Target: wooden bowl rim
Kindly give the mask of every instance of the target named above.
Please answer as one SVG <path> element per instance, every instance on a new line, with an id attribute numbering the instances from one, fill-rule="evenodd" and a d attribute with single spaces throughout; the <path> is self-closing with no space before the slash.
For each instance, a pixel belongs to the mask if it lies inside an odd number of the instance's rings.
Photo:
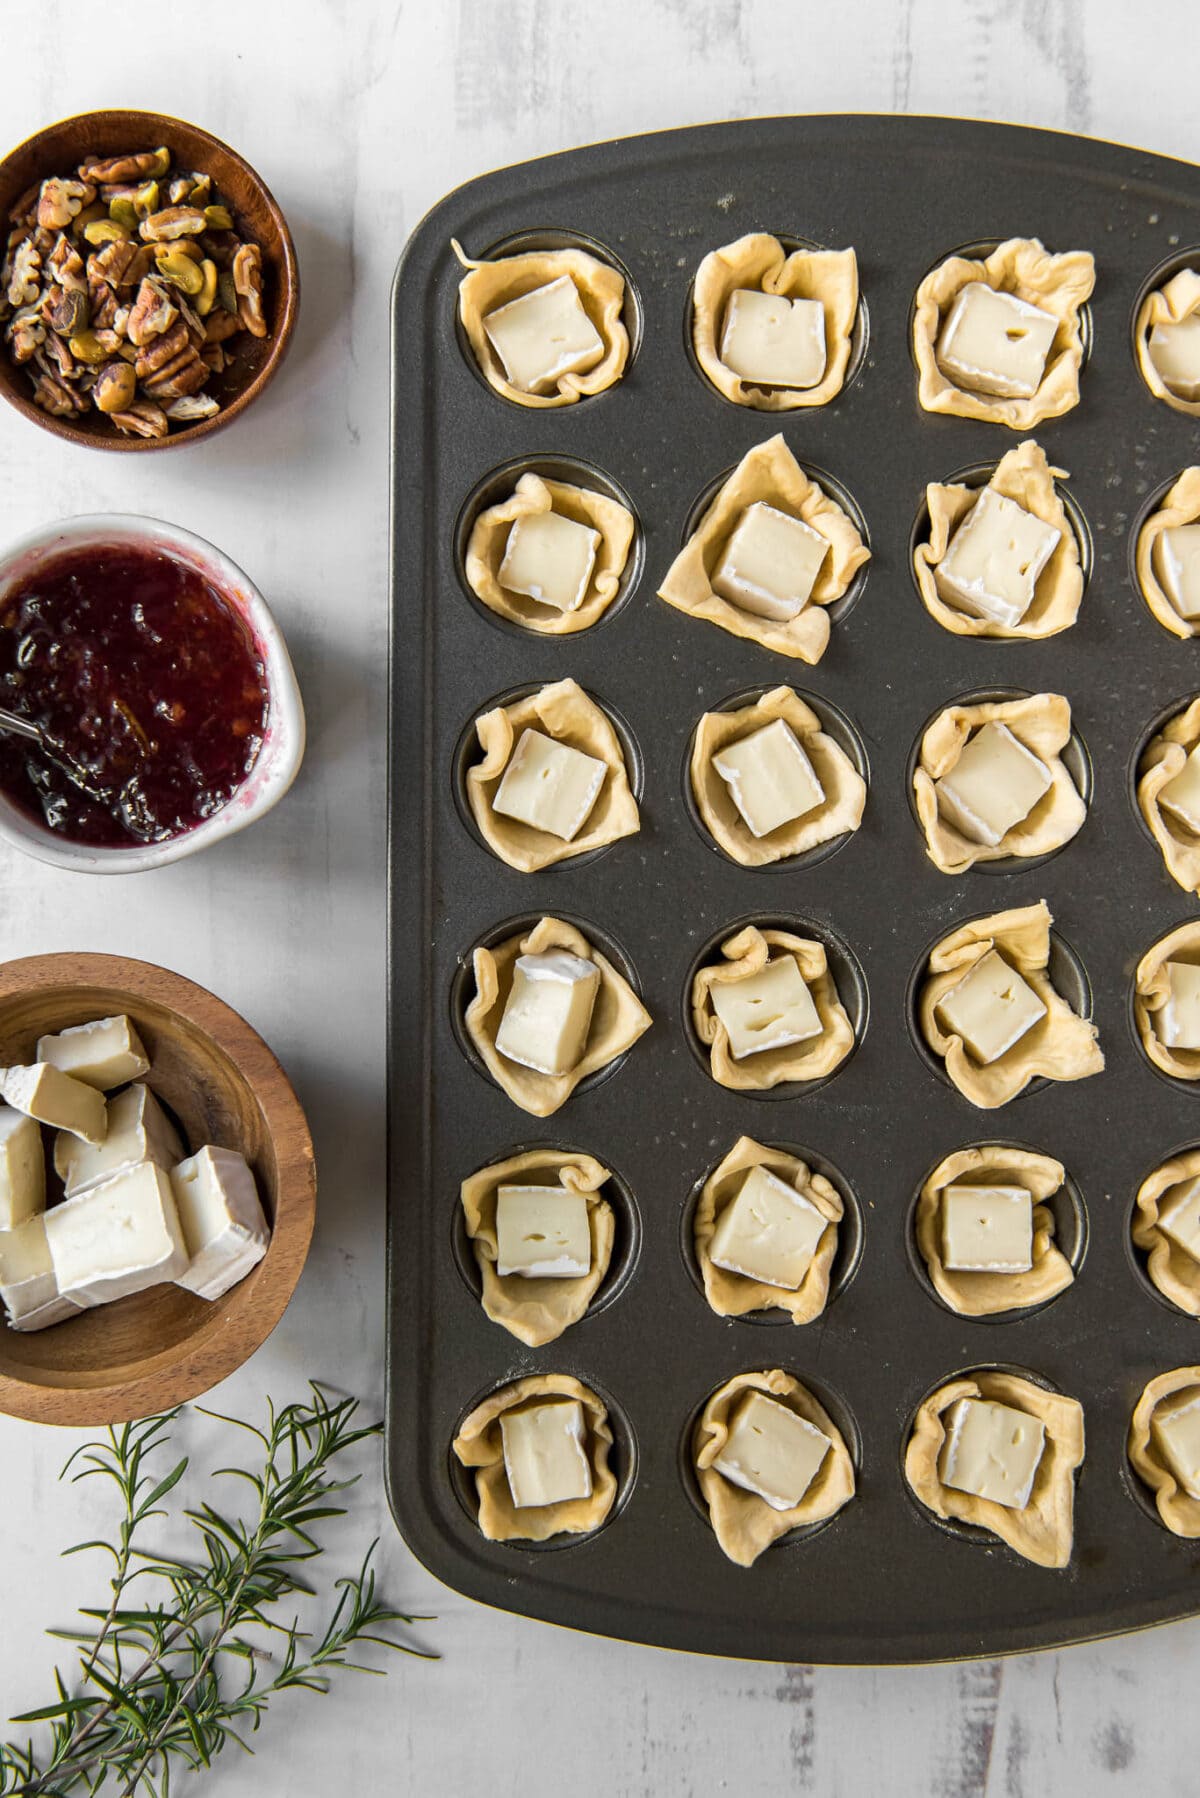
<path id="1" fill-rule="evenodd" d="M 271 1240 L 289 1249 L 270 1269 L 270 1252 L 253 1287 L 253 1304 L 244 1286 L 234 1291 L 232 1302 L 202 1327 L 200 1337 L 144 1358 L 136 1374 L 85 1386 L 57 1386 L 0 1371 L 0 1412 L 27 1421 L 68 1426 L 101 1427 L 165 1410 L 194 1398 L 235 1372 L 262 1346 L 284 1313 L 303 1271 L 315 1223 L 316 1178 L 314 1152 L 305 1114 L 284 1070 L 264 1039 L 227 1003 L 196 982 L 159 965 L 113 954 L 82 952 L 54 952 L 0 962 L 0 1002 L 64 985 L 107 987 L 166 1006 L 206 1035 L 242 1074 L 242 1056 L 247 1050 L 265 1058 L 265 1072 L 251 1088 L 275 1145 L 293 1134 L 295 1146 L 278 1160 L 279 1206 Z"/>
<path id="2" fill-rule="evenodd" d="M 249 162 L 222 139 L 187 120 L 152 111 L 132 108 L 102 108 L 68 116 L 42 127 L 14 147 L 0 161 L 0 217 L 6 218 L 9 201 L 5 192 L 16 159 L 35 151 L 38 145 L 53 134 L 100 119 L 113 123 L 129 120 L 131 131 L 141 129 L 158 142 L 168 142 L 172 132 L 187 132 L 235 162 L 258 192 L 278 231 L 281 249 L 282 276 L 269 354 L 254 379 L 216 414 L 160 439 L 127 437 L 114 430 L 95 434 L 43 411 L 20 391 L 10 375 L 19 374 L 0 345 L 0 394 L 22 415 L 60 439 L 94 450 L 137 453 L 174 449 L 207 438 L 234 421 L 262 393 L 278 371 L 289 349 L 299 308 L 300 278 L 294 243 L 285 217 L 267 184 Z"/>

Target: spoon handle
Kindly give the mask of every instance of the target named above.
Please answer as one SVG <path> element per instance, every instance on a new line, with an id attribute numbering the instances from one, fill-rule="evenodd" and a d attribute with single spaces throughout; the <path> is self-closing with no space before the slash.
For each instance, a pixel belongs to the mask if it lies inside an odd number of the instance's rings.
<path id="1" fill-rule="evenodd" d="M 38 726 L 10 711 L 0 708 L 0 732 L 5 732 L 36 743 L 42 743 L 42 733 Z"/>

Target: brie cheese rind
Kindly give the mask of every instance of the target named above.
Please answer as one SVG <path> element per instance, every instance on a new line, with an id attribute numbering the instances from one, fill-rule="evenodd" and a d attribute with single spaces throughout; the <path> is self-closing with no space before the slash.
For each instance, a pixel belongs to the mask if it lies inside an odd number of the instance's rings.
<path id="1" fill-rule="evenodd" d="M 1171 277 L 1162 287 L 1148 295 L 1140 307 L 1135 324 L 1135 354 L 1141 374 L 1153 394 L 1173 409 L 1193 417 L 1200 417 L 1200 399 L 1190 400 L 1171 391 L 1158 371 L 1150 352 L 1150 337 L 1155 327 L 1177 325 L 1200 312 L 1200 272 L 1185 267 Z"/>
<path id="2" fill-rule="evenodd" d="M 917 1412 L 905 1454 L 905 1477 L 916 1498 L 937 1516 L 977 1525 L 993 1533 L 1024 1558 L 1042 1567 L 1067 1567 L 1072 1553 L 1075 1472 L 1083 1461 L 1085 1444 L 1083 1408 L 1075 1398 L 1052 1392 L 1016 1375 L 983 1369 L 969 1377 L 952 1380 L 925 1399 Z M 938 1473 L 939 1460 L 945 1440 L 944 1416 L 960 1398 L 981 1398 L 1017 1409 L 1041 1421 L 1046 1432 L 1028 1504 L 1018 1509 L 945 1486 Z"/>
<path id="3" fill-rule="evenodd" d="M 1031 857 L 1049 854 L 1071 840 L 1086 819 L 1086 806 L 1059 754 L 1071 737 L 1071 707 L 1065 696 L 1038 692 L 1023 699 L 946 707 L 925 731 L 913 780 L 915 803 L 930 858 L 942 873 L 958 875 L 977 863 L 1010 857 Z M 948 821 L 939 808 L 935 783 L 952 772 L 972 735 L 989 723 L 1001 724 L 1045 766 L 1051 778 L 1050 787 L 1025 818 L 1011 827 L 994 847 L 970 838 Z"/>
<path id="4" fill-rule="evenodd" d="M 1135 551 L 1135 566 L 1140 588 L 1147 605 L 1159 624 L 1178 638 L 1188 639 L 1200 634 L 1200 619 L 1186 619 L 1176 609 L 1160 581 L 1156 568 L 1156 545 L 1163 531 L 1200 522 L 1200 464 L 1185 468 L 1167 493 L 1158 509 L 1147 518 L 1139 533 Z M 1200 402 L 1183 408 L 1200 416 Z"/>
<path id="5" fill-rule="evenodd" d="M 967 1317 L 990 1316 L 1043 1303 L 1067 1288 L 1075 1280 L 1071 1264 L 1054 1243 L 1054 1218 L 1045 1202 L 1062 1187 L 1066 1175 L 1062 1164 L 1047 1155 L 996 1145 L 984 1145 L 956 1151 L 939 1162 L 923 1183 L 915 1208 L 914 1227 L 916 1241 L 937 1294 L 952 1311 Z M 1017 1184 L 1033 1197 L 1032 1267 L 1028 1271 L 1012 1273 L 954 1270 L 945 1267 L 942 1238 L 943 1198 L 946 1188 L 955 1183 L 973 1185 Z"/>
<path id="6" fill-rule="evenodd" d="M 1200 920 L 1179 926 L 1160 939 L 1142 956 L 1135 973 L 1133 1003 L 1134 1021 L 1144 1052 L 1153 1065 L 1171 1077 L 1190 1082 L 1200 1080 L 1200 1049 L 1168 1046 L 1158 1032 L 1157 1021 L 1170 996 L 1170 980 L 1167 970 L 1168 962 L 1200 964 Z"/>
<path id="7" fill-rule="evenodd" d="M 587 630 L 601 618 L 617 594 L 629 556 L 635 529 L 635 518 L 622 504 L 599 492 L 526 473 L 519 478 L 509 498 L 482 511 L 473 524 L 465 555 L 466 581 L 481 602 L 498 615 L 539 634 L 565 635 Z M 498 576 L 513 524 L 552 511 L 599 533 L 600 542 L 588 587 L 581 604 L 573 611 L 561 611 L 503 587 Z"/>
<path id="8" fill-rule="evenodd" d="M 623 374 L 629 355 L 629 338 L 621 318 L 625 297 L 625 279 L 615 268 L 578 248 L 540 251 L 479 262 L 466 257 L 457 243 L 451 246 L 466 271 L 459 285 L 459 317 L 476 361 L 489 385 L 506 398 L 529 408 L 554 408 L 576 403 L 581 397 L 596 394 L 614 385 Z M 566 275 L 571 279 L 583 308 L 605 346 L 601 359 L 588 370 L 561 375 L 552 393 L 535 393 L 511 384 L 485 329 L 484 318 L 501 307 Z"/>
<path id="9" fill-rule="evenodd" d="M 476 730 L 484 758 L 466 771 L 466 795 L 480 835 L 499 858 L 517 870 L 528 874 L 636 833 L 641 828 L 638 807 L 631 788 L 620 739 L 605 712 L 569 677 L 548 685 L 506 707 L 497 707 L 476 719 Z M 568 841 L 496 812 L 492 803 L 522 733 L 530 727 L 605 764 L 607 770 L 598 795 L 578 832 Z"/>
<path id="10" fill-rule="evenodd" d="M 481 1304 L 487 1316 L 529 1347 L 539 1347 L 556 1339 L 584 1315 L 609 1269 L 616 1227 L 612 1207 L 602 1195 L 610 1172 L 589 1154 L 539 1148 L 484 1167 L 461 1183 L 460 1196 L 465 1223 L 482 1279 Z M 501 1184 L 547 1184 L 579 1194 L 586 1200 L 592 1262 L 587 1275 L 565 1278 L 536 1278 L 498 1274 L 497 1197 Z"/>
<path id="11" fill-rule="evenodd" d="M 707 1400 L 695 1425 L 692 1448 L 695 1472 L 719 1546 L 728 1558 L 744 1568 L 753 1564 L 766 1548 L 793 1529 L 826 1520 L 846 1505 L 855 1495 L 856 1483 L 853 1462 L 842 1434 L 812 1393 L 794 1377 L 778 1369 L 739 1374 L 717 1389 Z M 757 1495 L 730 1482 L 714 1467 L 728 1440 L 731 1416 L 745 1391 L 758 1390 L 781 1402 L 829 1438 L 831 1448 L 798 1505 L 781 1512 Z"/>
<path id="12" fill-rule="evenodd" d="M 713 498 L 697 527 L 671 565 L 659 589 L 659 596 L 677 609 L 787 657 L 811 664 L 819 662 L 828 644 L 831 624 L 824 609 L 846 593 L 856 572 L 871 556 L 855 524 L 843 509 L 803 472 L 781 434 L 749 449 Z M 711 580 L 732 533 L 747 508 L 759 501 L 799 519 L 826 539 L 830 547 L 805 606 L 790 621 L 773 620 L 744 610 L 714 593 Z"/>
<path id="13" fill-rule="evenodd" d="M 1200 1500 L 1186 1491 L 1155 1440 L 1153 1429 L 1154 1413 L 1162 1402 L 1189 1388 L 1195 1388 L 1200 1399 L 1200 1367 L 1193 1365 L 1175 1368 L 1151 1379 L 1143 1389 L 1132 1414 L 1127 1439 L 1127 1454 L 1134 1471 L 1153 1493 L 1160 1520 L 1177 1537 L 1192 1539 L 1200 1537 Z"/>
<path id="14" fill-rule="evenodd" d="M 475 995 L 465 1013 L 466 1030 L 493 1078 L 515 1104 L 534 1116 L 550 1116 L 564 1104 L 580 1081 L 626 1052 L 650 1026 L 652 1018 L 620 972 L 572 926 L 545 915 L 527 936 L 511 938 L 492 948 L 478 947 L 474 953 Z M 517 956 L 562 950 L 593 962 L 600 969 L 600 983 L 584 1055 L 575 1068 L 562 1075 L 546 1075 L 509 1061 L 496 1050 L 495 1039 L 512 984 Z"/>
<path id="15" fill-rule="evenodd" d="M 548 1374 L 523 1378 L 492 1394 L 467 1416 L 453 1442 L 453 1452 L 464 1467 L 474 1470 L 479 1505 L 478 1522 L 482 1534 L 491 1541 L 542 1541 L 559 1534 L 582 1534 L 597 1529 L 608 1515 L 616 1495 L 617 1482 L 608 1460 L 613 1438 L 605 1405 L 594 1392 L 570 1375 Z M 578 1400 L 583 1409 L 586 1435 L 585 1447 L 592 1474 L 592 1491 L 588 1497 L 517 1509 L 513 1502 L 505 1467 L 500 1418 L 504 1413 L 547 1396 L 563 1396 Z"/>
<path id="16" fill-rule="evenodd" d="M 702 1044 L 709 1048 L 712 1078 L 726 1088 L 743 1091 L 767 1090 L 782 1083 L 816 1080 L 834 1072 L 854 1047 L 854 1031 L 829 971 L 825 947 L 819 942 L 774 929 L 761 930 L 751 924 L 720 945 L 724 961 L 701 968 L 694 978 L 691 999 L 693 1025 Z M 732 1055 L 729 1034 L 713 1007 L 712 990 L 759 974 L 768 964 L 786 954 L 796 961 L 821 1023 L 821 1034 L 737 1059 Z"/>
<path id="17" fill-rule="evenodd" d="M 791 687 L 781 686 L 764 693 L 752 706 L 703 714 L 697 726 L 691 748 L 690 777 L 693 794 L 703 822 L 721 850 L 745 867 L 760 867 L 804 852 L 860 827 L 867 796 L 867 785 L 839 745 L 823 731 L 819 718 Z M 821 805 L 764 836 L 755 838 L 739 811 L 729 787 L 713 765 L 723 748 L 780 719 L 791 728 L 808 758 L 824 792 Z"/>
<path id="18" fill-rule="evenodd" d="M 1137 797 L 1140 813 L 1159 847 L 1168 872 L 1181 887 L 1200 896 L 1200 835 L 1190 830 L 1178 815 L 1160 803 L 1163 789 L 1181 774 L 1191 752 L 1200 746 L 1200 700 L 1195 700 L 1182 712 L 1168 722 L 1147 747 L 1140 764 L 1137 785 Z M 1197 503 L 1200 510 L 1200 469 L 1197 469 Z"/>
<path id="19" fill-rule="evenodd" d="M 785 1312 L 796 1325 L 810 1322 L 822 1313 L 827 1302 L 831 1268 L 836 1254 L 843 1202 L 834 1185 L 795 1156 L 764 1146 L 748 1136 L 741 1136 L 705 1182 L 698 1197 L 693 1222 L 694 1247 L 709 1307 L 718 1315 L 734 1317 L 768 1309 Z M 734 1273 L 712 1261 L 710 1250 L 719 1219 L 739 1194 L 750 1169 L 763 1167 L 803 1196 L 827 1221 L 799 1288 L 790 1290 Z"/>
<path id="20" fill-rule="evenodd" d="M 1028 430 L 1047 419 L 1058 417 L 1078 404 L 1083 348 L 1080 314 L 1094 287 L 1095 265 L 1091 252 L 1049 253 L 1037 239 L 1012 238 L 1002 243 L 982 261 L 953 255 L 923 278 L 916 292 L 913 316 L 913 352 L 919 373 L 918 398 L 924 410 L 1005 425 L 1014 430 Z M 962 288 L 978 281 L 1054 315 L 1059 321 L 1039 387 L 1030 398 L 1006 398 L 969 391 L 956 385 L 938 362 L 936 351 L 942 328 Z"/>
<path id="21" fill-rule="evenodd" d="M 851 340 L 859 298 L 857 261 L 854 250 L 828 251 L 797 250 L 789 255 L 774 236 L 764 233 L 751 233 L 705 256 L 696 273 L 693 289 L 692 340 L 699 365 L 716 390 L 734 403 L 768 412 L 826 405 L 842 388 L 850 358 Z M 721 360 L 719 347 L 730 297 L 742 289 L 819 302 L 823 309 L 826 361 L 820 382 L 805 389 L 762 386 L 742 379 Z"/>
<path id="22" fill-rule="evenodd" d="M 930 536 L 914 549 L 913 568 L 921 598 L 928 612 L 943 628 L 955 635 L 1012 639 L 1042 639 L 1061 633 L 1075 623 L 1085 587 L 1078 542 L 1054 482 L 1067 479 L 1065 471 L 1050 466 L 1042 449 L 1031 439 L 1008 451 L 999 461 L 986 486 L 1060 532 L 1059 540 L 1038 577 L 1031 604 L 1017 623 L 1010 625 L 970 614 L 946 602 L 938 591 L 934 571 L 947 554 L 953 534 L 974 507 L 980 490 L 957 484 L 929 484 L 926 489 Z"/>
<path id="23" fill-rule="evenodd" d="M 1101 1072 L 1105 1065 L 1095 1026 L 1072 1011 L 1048 977 L 1051 913 L 1044 901 L 970 921 L 943 938 L 930 953 L 927 976 L 918 995 L 918 1019 L 922 1033 L 931 1050 L 944 1060 L 948 1076 L 965 1098 L 981 1109 L 993 1109 L 1015 1098 L 1036 1077 L 1069 1082 Z M 996 1060 L 982 1066 L 969 1055 L 960 1036 L 944 1031 L 935 1012 L 940 1001 L 974 965 L 994 948 L 1046 1006 L 1046 1013 Z"/>
<path id="24" fill-rule="evenodd" d="M 1200 1263 L 1159 1226 L 1159 1213 L 1177 1187 L 1200 1176 L 1200 1149 L 1194 1149 L 1167 1160 L 1143 1180 L 1137 1192 L 1131 1226 L 1133 1244 L 1146 1255 L 1146 1272 L 1153 1285 L 1170 1302 L 1191 1316 L 1200 1318 Z"/>

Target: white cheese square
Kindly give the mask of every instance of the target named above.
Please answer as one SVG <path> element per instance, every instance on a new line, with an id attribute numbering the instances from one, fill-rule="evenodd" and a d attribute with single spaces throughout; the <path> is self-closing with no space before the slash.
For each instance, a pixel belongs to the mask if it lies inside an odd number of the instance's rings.
<path id="1" fill-rule="evenodd" d="M 758 1496 L 776 1511 L 787 1511 L 798 1505 L 811 1486 L 833 1444 L 823 1432 L 776 1399 L 752 1388 L 735 1408 L 726 1442 L 712 1466 L 733 1484 Z"/>
<path id="2" fill-rule="evenodd" d="M 496 1209 L 497 1271 L 501 1276 L 518 1275 L 527 1278 L 575 1278 L 587 1276 L 591 1269 L 592 1252 L 588 1202 L 584 1195 L 559 1186 L 537 1185 L 502 1185 L 498 1188 Z"/>
<path id="3" fill-rule="evenodd" d="M 523 1407 L 501 1413 L 500 1422 L 506 1475 L 514 1507 L 519 1508 L 549 1505 L 590 1497 L 593 1481 L 586 1446 L 586 1429 L 582 1406 L 578 1399 L 563 1397 L 540 1400 Z"/>
<path id="4" fill-rule="evenodd" d="M 493 811 L 569 842 L 573 840 L 594 808 L 607 772 L 606 763 L 531 727 L 524 730 L 492 800 Z"/>
<path id="5" fill-rule="evenodd" d="M 40 1127 L 34 1119 L 8 1106 L 0 1105 L 0 1230 L 9 1231 L 26 1221 L 45 1208 L 45 1161 Z"/>
<path id="6" fill-rule="evenodd" d="M 14 1228 L 0 1233 L 0 1299 L 4 1304 L 10 1326 L 21 1332 L 36 1331 L 66 1320 L 78 1314 L 80 1306 L 60 1296 L 47 1241 L 44 1215 L 37 1214 Z"/>
<path id="7" fill-rule="evenodd" d="M 105 1097 L 94 1088 L 46 1063 L 0 1069 L 0 1095 L 9 1105 L 42 1123 L 68 1133 L 91 1145 L 104 1142 L 107 1128 Z"/>
<path id="8" fill-rule="evenodd" d="M 713 755 L 713 767 L 725 783 L 741 817 L 755 838 L 761 838 L 808 813 L 822 804 L 826 794 L 807 754 L 786 720 L 779 719 L 731 743 Z"/>
<path id="9" fill-rule="evenodd" d="M 1159 1229 L 1196 1261 L 1200 1262 L 1200 1178 L 1194 1178 L 1172 1186 L 1159 1203 L 1157 1221 Z"/>
<path id="10" fill-rule="evenodd" d="M 55 1035 L 44 1035 L 37 1042 L 36 1058 L 101 1091 L 106 1091 L 143 1076 L 149 1071 L 150 1062 L 137 1031 L 126 1016 L 120 1015 L 69 1027 Z"/>
<path id="11" fill-rule="evenodd" d="M 1152 1437 L 1162 1457 L 1186 1494 L 1193 1499 L 1200 1499 L 1200 1386 L 1188 1386 L 1160 1400 L 1153 1410 L 1150 1426 Z"/>
<path id="12" fill-rule="evenodd" d="M 240 1153 L 208 1144 L 170 1170 L 170 1182 L 189 1259 L 187 1269 L 175 1283 L 206 1300 L 216 1300 L 246 1276 L 265 1256 L 270 1240 L 270 1230 L 261 1205 L 253 1173 Z"/>
<path id="13" fill-rule="evenodd" d="M 500 586 L 563 613 L 578 611 L 589 589 L 601 539 L 600 532 L 551 510 L 517 518 L 510 529 L 498 574 Z"/>
<path id="14" fill-rule="evenodd" d="M 1200 966 L 1189 963 L 1168 961 L 1163 970 L 1168 983 L 1168 997 L 1154 1017 L 1155 1032 L 1166 1047 L 1200 1051 Z"/>
<path id="15" fill-rule="evenodd" d="M 496 1050 L 509 1060 L 553 1077 L 571 1072 L 583 1058 L 600 982 L 600 970 L 594 962 L 563 951 L 522 955 L 516 961 L 513 981 L 496 1037 Z"/>
<path id="16" fill-rule="evenodd" d="M 68 1198 L 129 1167 L 148 1160 L 168 1169 L 184 1158 L 185 1150 L 177 1133 L 151 1090 L 140 1081 L 114 1095 L 108 1103 L 108 1131 L 100 1145 L 85 1144 L 62 1132 L 55 1139 L 54 1161 Z"/>
<path id="17" fill-rule="evenodd" d="M 1019 973 L 994 949 L 974 964 L 962 981 L 943 995 L 935 1007 L 944 1029 L 960 1037 L 969 1053 L 983 1066 L 996 1061 L 1046 1015 L 1046 1006 Z"/>
<path id="18" fill-rule="evenodd" d="M 1033 602 L 1037 581 L 1060 540 L 1061 532 L 987 485 L 964 520 L 956 529 L 943 559 L 933 570 L 937 592 L 948 604 L 976 617 L 1011 628 L 1020 622 Z"/>
<path id="19" fill-rule="evenodd" d="M 751 1169 L 733 1200 L 721 1213 L 709 1247 L 710 1260 L 725 1270 L 765 1284 L 793 1291 L 800 1288 L 828 1222 L 815 1205 L 804 1195 L 761 1164 Z"/>
<path id="20" fill-rule="evenodd" d="M 1200 314 L 1193 313 L 1178 323 L 1165 322 L 1153 327 L 1148 340 L 1149 357 L 1165 385 L 1176 396 L 1192 402 L 1200 399 Z"/>
<path id="21" fill-rule="evenodd" d="M 819 301 L 789 298 L 755 289 L 737 289 L 731 294 L 725 313 L 719 359 L 741 379 L 758 385 L 791 389 L 808 389 L 817 385 L 824 376 L 827 360 L 824 309 Z"/>
<path id="22" fill-rule="evenodd" d="M 813 999 L 793 954 L 784 954 L 771 961 L 759 973 L 735 981 L 714 983 L 709 990 L 714 1011 L 728 1033 L 731 1055 L 735 1060 L 820 1036 L 823 1027 Z"/>
<path id="23" fill-rule="evenodd" d="M 988 722 L 970 737 L 953 768 L 934 783 L 938 808 L 947 821 L 970 839 L 995 848 L 1011 829 L 1026 819 L 1052 785 L 1050 770 L 1002 723 Z"/>
<path id="24" fill-rule="evenodd" d="M 564 275 L 509 302 L 484 316 L 482 324 L 512 386 L 531 393 L 549 392 L 566 374 L 586 372 L 600 362 L 604 354 L 604 342 L 587 314 L 571 276 Z"/>
<path id="25" fill-rule="evenodd" d="M 1046 362 L 1060 321 L 1053 314 L 982 282 L 970 282 L 960 290 L 939 337 L 936 354 L 943 371 L 962 389 L 1003 397 L 1028 398 L 1034 395 L 1043 380 Z"/>
<path id="26" fill-rule="evenodd" d="M 947 1270 L 1000 1273 L 1026 1272 L 1032 1268 L 1033 1232 L 1033 1199 L 1029 1190 L 1013 1185 L 976 1185 L 953 1182 L 943 1190 L 941 1208 L 943 1262 Z"/>
<path id="27" fill-rule="evenodd" d="M 1193 622 L 1200 617 L 1200 524 L 1195 523 L 1167 528 L 1160 532 L 1155 540 L 1152 559 L 1159 582 L 1176 612 L 1185 620 Z"/>
<path id="28" fill-rule="evenodd" d="M 189 1258 L 168 1175 L 161 1167 L 148 1162 L 126 1170 L 51 1209 L 45 1214 L 47 1240 L 60 1293 L 82 1307 L 103 1305 L 160 1283 L 177 1282 L 187 1270 Z"/>
<path id="29" fill-rule="evenodd" d="M 1158 794 L 1158 801 L 1161 808 L 1169 812 L 1189 830 L 1200 836 L 1200 744 L 1188 754 L 1182 770 L 1162 787 Z"/>
<path id="30" fill-rule="evenodd" d="M 710 579 L 715 594 L 746 612 L 782 623 L 796 617 L 808 601 L 829 549 L 829 540 L 804 522 L 762 501 L 745 508 L 728 540 Z"/>
<path id="31" fill-rule="evenodd" d="M 943 1418 L 946 1436 L 939 1460 L 939 1476 L 943 1485 L 1017 1510 L 1027 1506 L 1046 1440 L 1043 1421 L 1016 1408 L 983 1399 L 962 1398 L 950 1407 Z"/>

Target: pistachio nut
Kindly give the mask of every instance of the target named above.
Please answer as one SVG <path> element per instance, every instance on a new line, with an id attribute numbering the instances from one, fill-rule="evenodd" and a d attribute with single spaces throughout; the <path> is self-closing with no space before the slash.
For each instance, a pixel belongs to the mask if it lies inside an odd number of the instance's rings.
<path id="1" fill-rule="evenodd" d="M 109 216 L 91 221 L 85 226 L 84 237 L 89 244 L 97 247 L 107 243 L 129 240 L 131 233 L 130 228 Z"/>
<path id="2" fill-rule="evenodd" d="M 157 181 L 151 179 L 139 187 L 133 196 L 133 204 L 136 216 L 140 220 L 148 219 L 159 207 L 159 189 Z"/>
<path id="3" fill-rule="evenodd" d="M 219 204 L 205 206 L 204 211 L 205 218 L 208 228 L 216 230 L 233 230 L 233 224 L 232 215 L 226 206 Z"/>
<path id="4" fill-rule="evenodd" d="M 106 364 L 98 374 L 93 391 L 93 401 L 98 410 L 108 414 L 125 411 L 136 397 L 137 379 L 133 367 L 125 361 L 117 360 Z"/>
<path id="5" fill-rule="evenodd" d="M 218 271 L 215 263 L 206 258 L 201 265 L 202 285 L 195 299 L 195 311 L 202 319 L 208 315 L 216 301 L 218 285 Z"/>
<path id="6" fill-rule="evenodd" d="M 139 222 L 138 215 L 133 200 L 126 197 L 118 197 L 111 200 L 108 207 L 109 215 L 115 222 L 125 227 L 128 235 L 136 230 Z"/>
<path id="7" fill-rule="evenodd" d="M 157 273 L 166 281 L 178 287 L 189 296 L 200 295 L 204 285 L 204 276 L 200 267 L 189 257 L 178 253 L 166 246 L 159 246 L 156 252 Z"/>
<path id="8" fill-rule="evenodd" d="M 80 361 L 90 366 L 100 365 L 109 359 L 112 353 L 111 347 L 106 348 L 94 331 L 85 329 L 74 334 L 69 340 L 69 348 L 72 355 Z M 106 337 L 112 335 L 105 332 Z"/>

